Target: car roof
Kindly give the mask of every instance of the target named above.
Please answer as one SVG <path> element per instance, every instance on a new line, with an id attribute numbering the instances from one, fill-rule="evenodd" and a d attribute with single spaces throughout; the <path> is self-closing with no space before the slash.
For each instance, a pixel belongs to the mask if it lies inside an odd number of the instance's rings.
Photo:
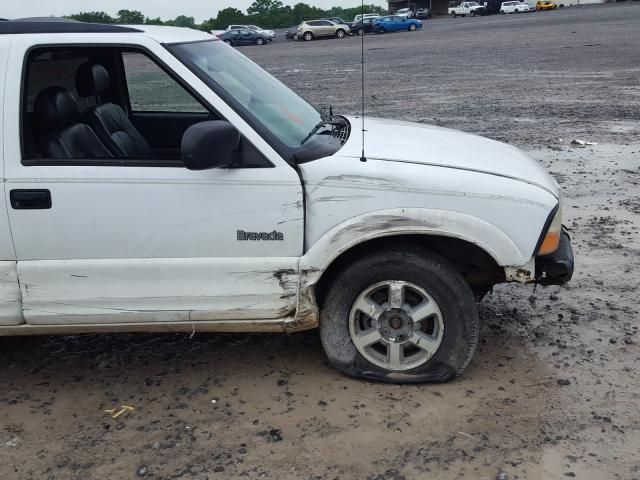
<path id="1" fill-rule="evenodd" d="M 136 32 L 140 31 L 134 28 L 115 25 L 85 23 L 79 22 L 54 20 L 48 21 L 32 20 L 34 21 L 20 20 L 12 20 L 0 23 L 0 34 L 28 34 L 51 33 L 87 33 Z"/>
<path id="2" fill-rule="evenodd" d="M 148 25 L 121 25 L 88 23 L 72 21 L 61 21 L 57 19 L 50 19 L 45 21 L 25 19 L 24 21 L 12 21 L 0 22 L 0 34 L 45 34 L 90 33 L 128 33 L 147 36 L 160 43 L 176 43 L 212 39 L 212 36 L 205 32 L 193 29 L 179 27 Z"/>

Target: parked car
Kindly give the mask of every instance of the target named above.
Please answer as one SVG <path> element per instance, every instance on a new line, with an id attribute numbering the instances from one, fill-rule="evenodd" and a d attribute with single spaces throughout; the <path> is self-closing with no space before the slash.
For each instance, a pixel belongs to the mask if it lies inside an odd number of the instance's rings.
<path id="1" fill-rule="evenodd" d="M 412 18 L 413 16 L 413 12 L 411 8 L 403 8 L 398 10 L 397 10 L 394 15 L 399 16 L 405 18 Z"/>
<path id="2" fill-rule="evenodd" d="M 274 39 L 276 35 L 275 31 L 266 29 L 262 29 L 262 28 L 255 25 L 247 25 L 247 28 L 256 32 L 264 34 L 272 40 Z"/>
<path id="3" fill-rule="evenodd" d="M 534 159 L 514 147 L 473 135 L 423 124 L 367 118 L 365 131 L 358 117 L 337 114 L 327 117 L 245 56 L 204 32 L 178 27 L 56 23 L 0 22 L 0 110 L 3 114 L 0 158 L 5 195 L 0 196 L 0 335 L 74 334 L 108 332 L 297 331 L 319 327 L 321 341 L 330 363 L 348 375 L 392 382 L 446 381 L 462 374 L 477 350 L 480 328 L 477 301 L 497 283 L 560 285 L 570 280 L 574 268 L 570 238 L 562 226 L 562 203 L 559 186 Z"/>
<path id="4" fill-rule="evenodd" d="M 285 34 L 285 38 L 288 40 L 290 40 L 294 39 L 297 34 L 298 28 L 300 26 L 296 25 L 286 30 Z"/>
<path id="5" fill-rule="evenodd" d="M 529 11 L 529 5 L 523 2 L 517 1 L 508 1 L 506 2 L 502 2 L 500 12 L 502 14 L 520 13 Z"/>
<path id="6" fill-rule="evenodd" d="M 415 15 L 415 18 L 422 20 L 431 18 L 432 16 L 431 10 L 428 8 L 418 8 Z"/>
<path id="7" fill-rule="evenodd" d="M 349 22 L 344 21 L 342 18 L 338 17 L 326 17 L 328 18 L 323 18 L 323 20 L 328 20 L 336 24 L 349 25 L 350 25 Z"/>
<path id="8" fill-rule="evenodd" d="M 477 15 L 486 15 L 486 8 L 482 5 L 476 2 L 472 1 L 473 2 L 463 2 L 456 6 L 448 8 L 448 13 L 453 19 L 457 16 L 462 16 L 464 17 L 468 15 L 474 17 Z"/>
<path id="9" fill-rule="evenodd" d="M 232 29 L 216 36 L 226 43 L 235 47 L 242 45 L 263 45 L 271 42 L 272 39 L 263 34 L 249 29 Z"/>
<path id="10" fill-rule="evenodd" d="M 364 14 L 359 14 L 355 16 L 353 21 L 354 23 L 364 18 L 375 18 L 380 16 L 380 14 L 376 13 L 368 13 Z"/>
<path id="11" fill-rule="evenodd" d="M 253 25 L 229 25 L 226 30 L 228 31 L 232 30 L 237 29 L 241 30 L 248 29 L 261 34 L 273 40 L 275 37 L 275 32 L 272 30 L 265 30 L 257 26 Z"/>
<path id="12" fill-rule="evenodd" d="M 337 24 L 328 20 L 312 20 L 303 22 L 298 26 L 297 33 L 297 38 L 307 41 L 323 37 L 330 37 L 343 38 L 350 33 L 349 25 L 343 24 Z"/>
<path id="13" fill-rule="evenodd" d="M 500 13 L 501 5 L 501 0 L 486 0 L 482 3 L 485 7 L 486 14 L 496 14 Z"/>
<path id="14" fill-rule="evenodd" d="M 540 11 L 547 10 L 553 10 L 557 8 L 557 7 L 556 3 L 550 0 L 538 0 L 536 4 L 536 10 Z"/>
<path id="15" fill-rule="evenodd" d="M 377 17 L 370 17 L 363 20 L 356 22 L 350 24 L 350 30 L 353 35 L 362 35 L 366 33 L 374 33 L 374 27 L 373 29 L 374 22 Z"/>
<path id="16" fill-rule="evenodd" d="M 423 25 L 421 21 L 416 19 L 410 19 L 392 15 L 390 16 L 385 16 L 379 17 L 374 20 L 373 29 L 376 33 L 383 33 L 406 30 L 409 31 L 414 31 L 422 28 Z"/>

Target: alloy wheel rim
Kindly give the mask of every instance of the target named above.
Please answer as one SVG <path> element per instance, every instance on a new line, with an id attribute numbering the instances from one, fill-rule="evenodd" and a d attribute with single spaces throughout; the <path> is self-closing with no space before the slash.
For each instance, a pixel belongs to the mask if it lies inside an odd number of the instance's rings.
<path id="1" fill-rule="evenodd" d="M 411 282 L 391 280 L 377 283 L 364 290 L 356 299 L 350 312 L 349 323 L 350 336 L 358 352 L 372 363 L 387 370 L 397 371 L 413 369 L 427 362 L 438 351 L 444 336 L 444 326 L 442 313 L 437 303 L 427 291 Z"/>

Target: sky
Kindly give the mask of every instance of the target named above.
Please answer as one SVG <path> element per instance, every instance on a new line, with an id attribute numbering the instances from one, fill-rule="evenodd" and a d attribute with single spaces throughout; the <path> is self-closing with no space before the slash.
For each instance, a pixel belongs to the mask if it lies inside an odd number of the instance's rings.
<path id="1" fill-rule="evenodd" d="M 148 17 L 160 17 L 164 20 L 174 18 L 180 15 L 193 16 L 198 23 L 217 15 L 218 10 L 228 7 L 233 7 L 244 11 L 254 0 L 109 0 L 0 0 L 0 18 L 16 18 L 36 16 L 60 16 L 85 11 L 104 11 L 114 17 L 119 9 L 139 10 Z M 353 7 L 359 4 L 360 0 L 283 0 L 284 5 L 293 5 L 301 1 L 317 7 L 328 8 L 335 6 Z M 364 0 L 368 4 L 374 3 L 386 7 L 387 3 L 385 0 Z"/>

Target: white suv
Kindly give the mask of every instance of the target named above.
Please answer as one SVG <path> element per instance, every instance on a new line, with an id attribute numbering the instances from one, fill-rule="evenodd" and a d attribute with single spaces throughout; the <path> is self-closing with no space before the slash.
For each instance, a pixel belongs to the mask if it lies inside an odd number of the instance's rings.
<path id="1" fill-rule="evenodd" d="M 530 9 L 529 5 L 523 2 L 517 1 L 510 1 L 506 2 L 502 2 L 500 12 L 502 14 L 528 12 Z"/>
<path id="2" fill-rule="evenodd" d="M 413 12 L 411 8 L 404 8 L 397 10 L 394 15 L 404 18 L 412 18 L 413 14 Z"/>
<path id="3" fill-rule="evenodd" d="M 340 115 L 327 117 L 246 57 L 206 33 L 184 28 L 153 26 L 130 27 L 69 22 L 0 22 L 0 107 L 4 120 L 0 126 L 0 169 L 5 194 L 0 197 L 0 335 L 63 334 L 128 331 L 238 331 L 293 332 L 317 327 L 330 363 L 347 374 L 386 381 L 446 381 L 462 373 L 474 355 L 480 335 L 476 302 L 499 282 L 562 284 L 572 278 L 573 258 L 569 237 L 563 229 L 559 186 L 535 161 L 514 147 L 469 134 L 422 124 L 369 118 Z"/>

